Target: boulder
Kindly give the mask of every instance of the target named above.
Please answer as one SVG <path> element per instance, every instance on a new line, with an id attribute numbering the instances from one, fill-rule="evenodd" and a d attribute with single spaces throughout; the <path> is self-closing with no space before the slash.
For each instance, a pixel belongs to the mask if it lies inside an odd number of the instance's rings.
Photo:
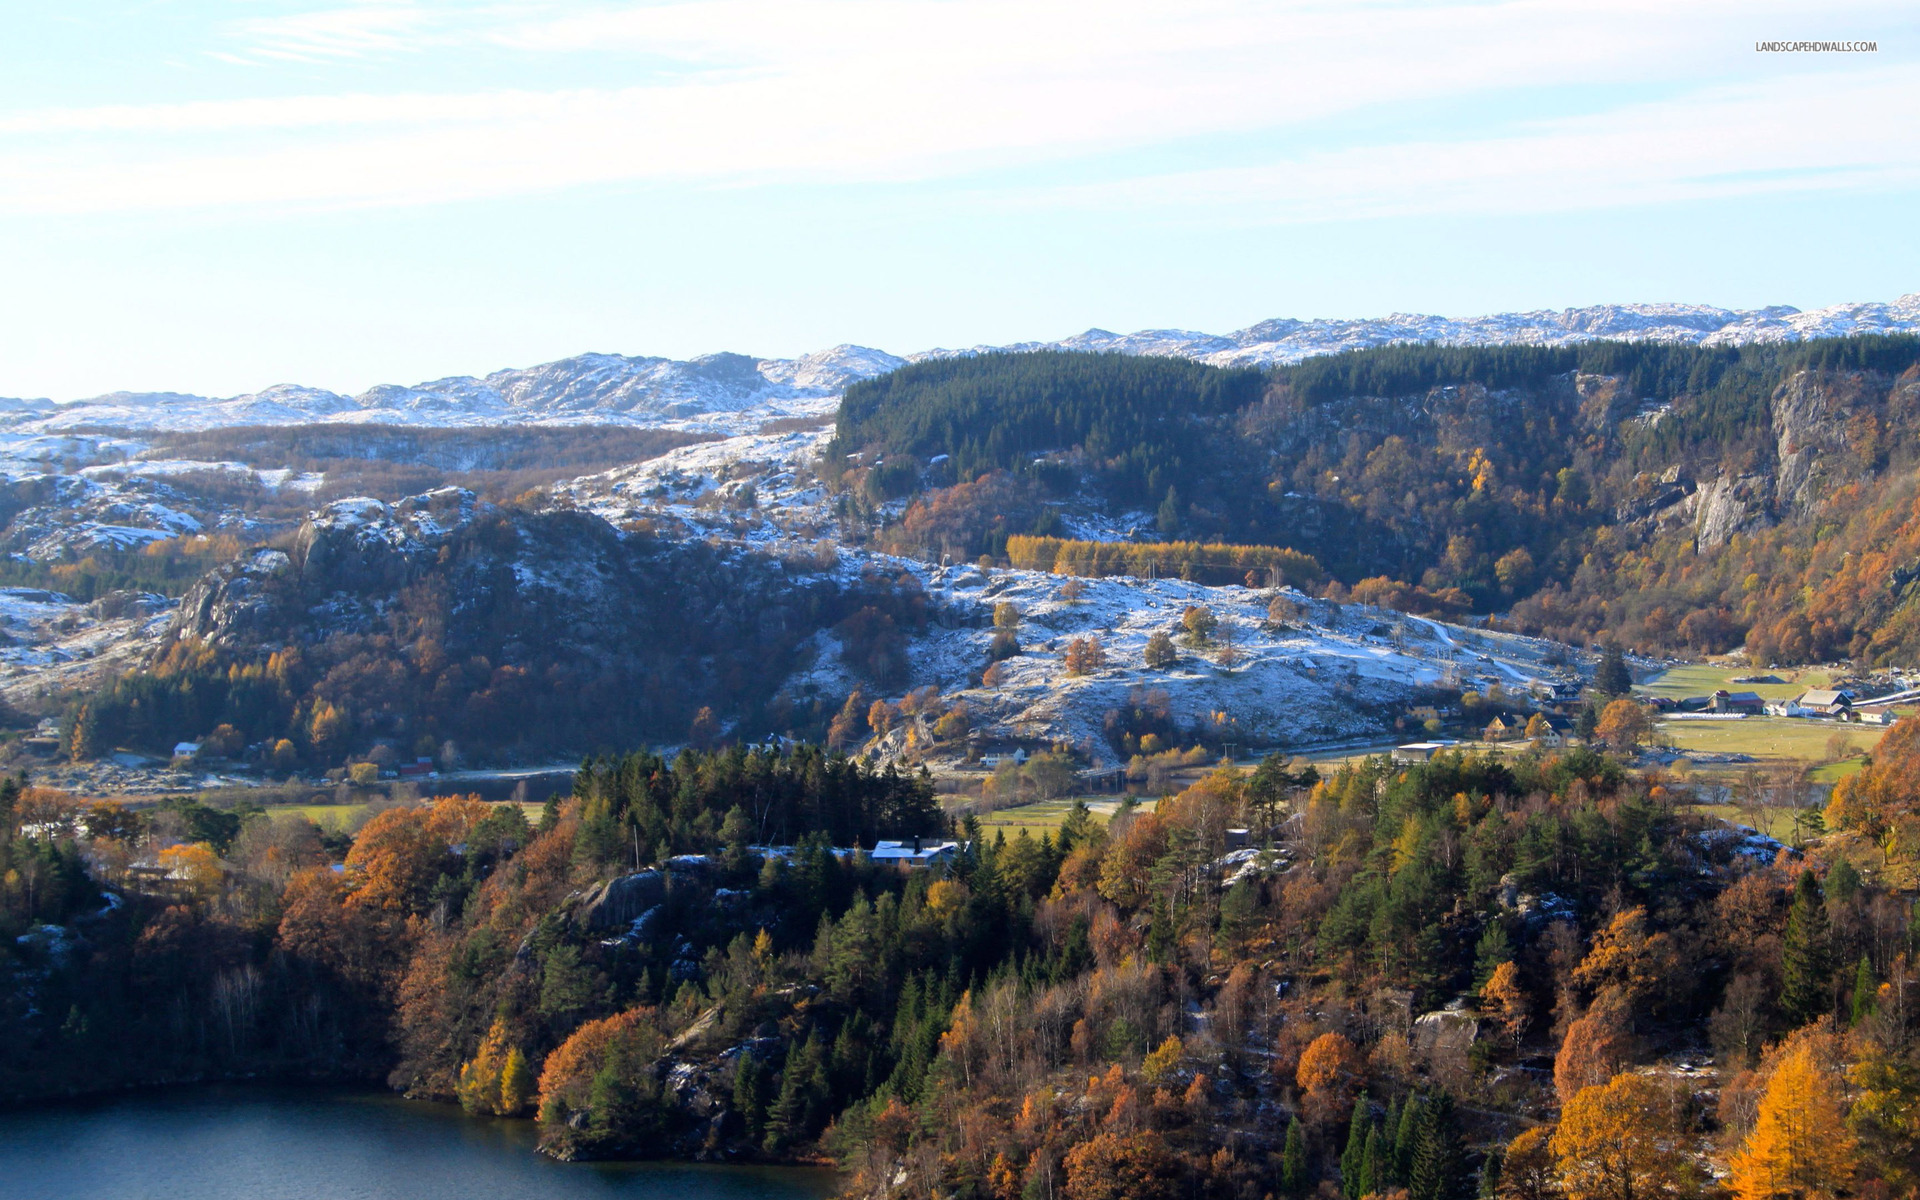
<path id="1" fill-rule="evenodd" d="M 1465 1056 L 1477 1039 L 1478 1019 L 1476 1014 L 1462 1010 L 1448 1009 L 1429 1012 L 1414 1019 L 1412 1041 L 1416 1053 L 1429 1062 L 1449 1061 Z"/>
<path id="2" fill-rule="evenodd" d="M 666 894 L 666 880 L 661 870 L 647 869 L 597 884 L 584 895 L 575 917 L 585 929 L 596 931 L 627 928 L 647 911 L 663 902 Z"/>

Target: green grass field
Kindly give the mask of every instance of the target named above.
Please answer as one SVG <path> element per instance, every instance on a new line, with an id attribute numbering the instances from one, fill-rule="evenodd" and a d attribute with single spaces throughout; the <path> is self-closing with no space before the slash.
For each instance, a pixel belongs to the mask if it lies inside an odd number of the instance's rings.
<path id="1" fill-rule="evenodd" d="M 1809 689 L 1828 686 L 1832 678 L 1831 672 L 1819 669 L 1758 669 L 1733 664 L 1707 662 L 1675 667 L 1636 686 L 1636 691 L 1650 695 L 1678 699 L 1709 694 L 1718 689 L 1755 692 L 1767 700 L 1791 699 Z M 1772 675 L 1786 682 L 1778 684 L 1734 683 L 1736 676 Z"/>
<path id="2" fill-rule="evenodd" d="M 1659 732 L 1669 738 L 1677 750 L 1684 752 L 1749 754 L 1766 766 L 1825 763 L 1829 758 L 1828 742 L 1837 734 L 1843 735 L 1860 753 L 1870 752 L 1885 731 L 1880 726 L 1844 725 L 1826 721 L 1765 717 L 1751 717 L 1737 721 L 1663 721 L 1658 724 Z"/>
<path id="3" fill-rule="evenodd" d="M 368 808 L 366 803 L 343 804 L 300 804 L 267 806 L 265 810 L 269 815 L 298 814 L 306 817 L 317 825 L 331 828 L 350 829 L 357 823 Z M 541 815 L 543 805 L 527 802 L 521 806 L 529 822 L 537 822 Z M 506 804 L 512 801 L 500 801 L 493 803 Z"/>
<path id="4" fill-rule="evenodd" d="M 1751 810 L 1735 805 L 1694 805 L 1690 811 L 1720 818 L 1733 824 L 1751 826 L 1761 833 L 1791 845 L 1796 838 L 1790 811 L 1784 808 L 1773 807 Z"/>
<path id="5" fill-rule="evenodd" d="M 1813 769 L 1810 773 L 1811 781 L 1824 784 L 1832 784 L 1859 772 L 1866 764 L 1865 757 L 1855 757 L 1841 761 L 1824 764 Z"/>
<path id="6" fill-rule="evenodd" d="M 1011 837 L 1023 828 L 1035 834 L 1057 830 L 1070 813 L 1076 798 L 1053 799 L 996 811 L 979 817 L 982 828 L 988 835 L 997 830 L 1005 830 Z M 1096 819 L 1103 821 L 1117 809 L 1120 803 L 1119 796 L 1078 797 L 1085 800 Z"/>

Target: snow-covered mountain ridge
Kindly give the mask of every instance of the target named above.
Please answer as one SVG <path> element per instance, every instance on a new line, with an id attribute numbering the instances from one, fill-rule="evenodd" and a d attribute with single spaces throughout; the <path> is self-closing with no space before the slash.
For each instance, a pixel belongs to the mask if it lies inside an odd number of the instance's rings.
<path id="1" fill-rule="evenodd" d="M 1563 345 L 1598 339 L 1646 340 L 1716 346 L 1878 333 L 1920 333 L 1920 292 L 1890 302 L 1841 304 L 1805 312 L 1784 305 L 1746 311 L 1673 303 L 1608 305 L 1460 318 L 1405 313 L 1371 319 L 1267 320 L 1227 335 L 1178 330 L 1145 330 L 1123 335 L 1096 328 L 1058 341 L 929 350 L 903 357 L 847 343 L 795 359 L 761 359 L 726 352 L 683 361 L 658 357 L 587 354 L 481 377 L 459 376 L 407 386 L 380 384 L 354 397 L 289 383 L 234 397 L 214 398 L 170 392 L 119 392 L 70 402 L 0 399 L 0 429 L 15 434 L 44 434 L 89 427 L 154 430 L 339 422 L 440 426 L 603 423 L 678 427 L 735 434 L 771 417 L 826 414 L 847 385 L 916 361 L 1000 350 L 1056 349 L 1179 356 L 1220 366 L 1268 366 L 1349 350 L 1399 343 Z"/>

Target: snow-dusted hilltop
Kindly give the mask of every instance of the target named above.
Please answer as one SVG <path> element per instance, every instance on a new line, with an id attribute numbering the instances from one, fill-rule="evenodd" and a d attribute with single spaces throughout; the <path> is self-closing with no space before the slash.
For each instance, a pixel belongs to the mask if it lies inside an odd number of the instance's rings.
<path id="1" fill-rule="evenodd" d="M 1225 336 L 1178 330 L 1147 330 L 1124 335 L 1096 329 L 1054 343 L 1025 343 L 1017 349 L 1051 348 L 1181 356 L 1221 366 L 1287 364 L 1315 356 L 1398 343 L 1433 343 L 1462 346 L 1506 344 L 1556 346 L 1601 339 L 1644 340 L 1716 346 L 1877 333 L 1920 332 L 1920 293 L 1909 293 L 1893 303 L 1846 304 L 1805 312 L 1784 305 L 1746 311 L 1682 304 L 1604 305 L 1562 310 L 1498 314 L 1460 319 L 1408 313 L 1361 320 L 1267 320 Z M 985 346 L 963 351 L 933 351 L 913 358 L 980 352 Z"/>
<path id="2" fill-rule="evenodd" d="M 349 422 L 436 426 L 595 423 L 704 426 L 739 432 L 729 426 L 784 413 L 824 413 L 849 383 L 893 370 L 907 362 L 1005 349 L 1057 349 L 1182 356 L 1220 366 L 1289 364 L 1314 356 L 1397 343 L 1562 345 L 1596 339 L 1650 340 L 1708 345 L 1727 345 L 1873 333 L 1920 332 L 1920 292 L 1889 303 L 1846 304 L 1805 312 L 1784 305 L 1748 311 L 1684 304 L 1609 305 L 1456 319 L 1408 313 L 1364 320 L 1267 320 L 1226 336 L 1179 330 L 1148 330 L 1123 335 L 1097 329 L 1057 341 L 927 351 L 905 357 L 846 344 L 795 359 L 761 359 L 725 353 L 684 360 L 589 353 L 529 368 L 503 370 L 481 377 L 460 376 L 409 386 L 378 385 L 355 397 L 289 383 L 224 400 L 169 392 L 117 393 L 71 402 L 0 399 L 0 430 L 33 434 L 100 426 L 134 429 L 192 429 L 222 426 Z"/>
<path id="3" fill-rule="evenodd" d="M 167 392 L 118 392 L 74 402 L 0 400 L 0 427 L 28 434 L 100 426 L 134 429 L 200 429 L 223 426 L 350 422 L 429 426 L 591 423 L 665 424 L 705 415 L 778 407 L 785 402 L 829 401 L 853 381 L 893 370 L 906 360 L 863 347 L 842 346 L 790 360 L 759 360 L 739 354 L 713 354 L 688 361 L 591 353 L 529 368 L 501 370 L 480 378 L 460 376 L 409 386 L 382 384 L 353 397 L 288 383 L 232 398 L 212 398 Z"/>

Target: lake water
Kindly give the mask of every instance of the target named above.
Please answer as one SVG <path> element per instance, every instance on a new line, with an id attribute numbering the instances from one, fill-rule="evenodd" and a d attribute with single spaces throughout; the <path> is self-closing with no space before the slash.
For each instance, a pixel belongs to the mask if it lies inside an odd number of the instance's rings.
<path id="1" fill-rule="evenodd" d="M 469 1200 L 496 1196 L 513 1200 L 823 1200 L 836 1186 L 831 1172 L 804 1169 L 682 1164 L 561 1164 L 535 1154 L 533 1122 L 469 1118 L 452 1106 L 406 1101 L 390 1095 L 346 1090 L 213 1085 L 146 1092 L 99 1101 L 0 1111 L 0 1197 L 9 1200 Z"/>

